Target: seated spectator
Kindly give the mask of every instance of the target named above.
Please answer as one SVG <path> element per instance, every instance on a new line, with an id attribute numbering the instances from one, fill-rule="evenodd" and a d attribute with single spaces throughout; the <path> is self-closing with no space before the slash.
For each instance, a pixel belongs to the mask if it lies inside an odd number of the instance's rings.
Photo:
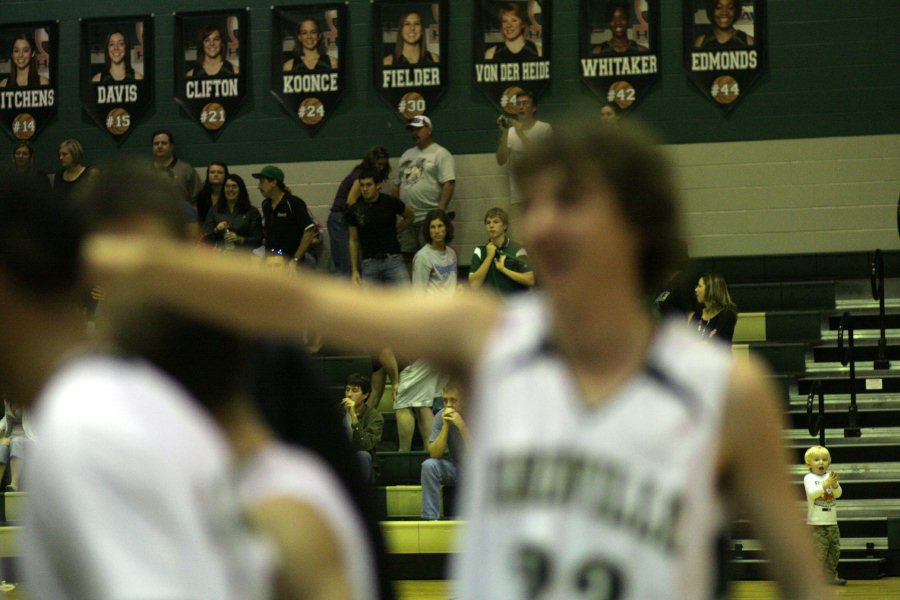
<path id="1" fill-rule="evenodd" d="M 422 507 L 421 519 L 426 520 L 436 520 L 440 517 L 441 485 L 455 485 L 459 476 L 458 468 L 461 464 L 466 450 L 471 442 L 470 435 L 464 419 L 464 403 L 459 386 L 450 382 L 443 390 L 444 408 L 435 415 L 432 433 L 428 442 L 428 450 L 430 457 L 423 462 L 421 469 Z M 449 450 L 449 457 L 444 456 Z"/>
<path id="2" fill-rule="evenodd" d="M 198 221 L 201 225 L 205 223 L 210 208 L 214 206 L 221 200 L 223 187 L 226 178 L 229 174 L 228 166 L 224 162 L 214 161 L 209 164 L 207 168 L 206 177 L 203 186 L 197 194 L 195 199 Z"/>
<path id="3" fill-rule="evenodd" d="M 701 311 L 691 313 L 688 319 L 690 324 L 695 325 L 700 336 L 709 339 L 717 339 L 731 344 L 737 319 L 736 305 L 732 300 L 728 291 L 726 282 L 720 274 L 705 273 L 700 278 L 695 291 L 698 303 L 703 307 Z"/>
<path id="4" fill-rule="evenodd" d="M 10 482 L 6 487 L 6 492 L 15 492 L 19 490 L 22 467 L 22 461 L 25 457 L 28 445 L 34 442 L 35 438 L 24 408 L 16 403 L 4 400 L 5 415 L 0 422 L 0 480 L 2 480 L 8 464 L 10 472 Z"/>
<path id="5" fill-rule="evenodd" d="M 243 179 L 239 175 L 232 174 L 225 176 L 221 197 L 209 210 L 204 225 L 204 239 L 223 249 L 243 248 L 250 251 L 261 245 L 263 239 L 262 220 L 259 210 L 250 203 L 249 194 Z"/>
<path id="6" fill-rule="evenodd" d="M 535 285 L 535 278 L 529 263 L 527 253 L 523 247 L 509 238 L 507 232 L 509 223 L 506 211 L 501 208 L 496 207 L 488 210 L 485 216 L 484 221 L 489 239 L 486 245 L 477 247 L 474 251 L 470 266 L 469 278 L 470 286 L 476 289 L 484 287 L 502 295 L 528 290 Z"/>
<path id="7" fill-rule="evenodd" d="M 371 391 L 371 383 L 369 378 L 356 372 L 348 376 L 342 406 L 345 413 L 345 424 L 349 430 L 352 448 L 361 465 L 364 479 L 371 484 L 374 480 L 373 462 L 377 444 L 381 441 L 383 432 L 383 418 L 377 408 L 368 405 L 367 400 Z"/>

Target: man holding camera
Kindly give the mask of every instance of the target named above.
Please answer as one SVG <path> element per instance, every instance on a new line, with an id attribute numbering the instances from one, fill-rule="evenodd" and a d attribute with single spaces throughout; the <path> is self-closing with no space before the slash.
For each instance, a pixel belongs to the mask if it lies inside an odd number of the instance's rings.
<path id="1" fill-rule="evenodd" d="M 526 250 L 519 244 L 510 239 L 507 233 L 509 219 L 507 213 L 502 208 L 494 207 L 487 211 L 484 221 L 489 238 L 488 243 L 475 249 L 470 264 L 469 278 L 470 286 L 475 289 L 483 287 L 490 289 L 501 295 L 505 295 L 528 290 L 535 285 L 535 278 L 529 263 Z"/>
<path id="2" fill-rule="evenodd" d="M 500 116 L 497 120 L 501 135 L 495 155 L 497 164 L 501 166 L 510 163 L 510 174 L 519 155 L 535 141 L 551 133 L 552 129 L 548 123 L 535 119 L 537 104 L 532 92 L 522 91 L 516 95 L 516 117 Z M 522 200 L 514 179 L 510 176 L 510 202 L 515 205 Z"/>

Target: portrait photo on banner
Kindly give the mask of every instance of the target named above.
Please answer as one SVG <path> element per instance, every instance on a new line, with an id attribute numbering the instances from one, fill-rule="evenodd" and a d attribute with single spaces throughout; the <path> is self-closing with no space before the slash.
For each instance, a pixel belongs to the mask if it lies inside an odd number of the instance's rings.
<path id="1" fill-rule="evenodd" d="M 347 27 L 347 7 L 343 4 L 327 4 L 279 7 L 273 9 L 273 28 L 271 64 L 272 80 L 271 92 L 287 112 L 296 118 L 312 132 L 325 123 L 336 108 L 346 88 L 345 63 Z"/>
<path id="2" fill-rule="evenodd" d="M 278 17 L 281 55 L 279 60 L 283 73 L 304 74 L 322 73 L 338 69 L 341 59 L 338 42 L 339 34 L 337 9 L 328 7 L 318 10 L 310 10 L 303 7 L 277 9 Z"/>
<path id="3" fill-rule="evenodd" d="M 386 2 L 381 5 L 381 18 L 380 29 L 382 33 L 381 55 L 383 65 L 393 67 L 435 65 L 440 63 L 441 42 L 440 31 L 440 5 L 436 2 Z"/>
<path id="4" fill-rule="evenodd" d="M 143 80 L 146 74 L 145 65 L 146 48 L 144 42 L 144 27 L 145 23 L 143 19 L 95 22 L 88 24 L 86 28 L 86 38 L 83 42 L 87 44 L 89 55 L 89 76 L 92 83 L 102 84 L 121 83 L 131 83 Z M 152 52 L 148 57 L 152 59 Z"/>
<path id="5" fill-rule="evenodd" d="M 208 14 L 201 16 L 185 16 L 183 20 L 183 35 L 184 53 L 183 57 L 184 75 L 188 78 L 202 79 L 231 77 L 240 73 L 240 40 L 239 21 L 237 16 L 225 14 Z"/>
<path id="6" fill-rule="evenodd" d="M 543 24 L 544 20 L 543 7 L 544 3 L 540 0 L 524 0 L 512 1 L 482 0 L 481 5 L 483 13 L 484 35 L 483 41 L 484 47 L 483 56 L 484 60 L 502 62 L 536 60 L 545 56 Z"/>
<path id="7" fill-rule="evenodd" d="M 31 22 L 0 26 L 0 121 L 9 134 L 16 140 L 32 140 L 56 114 L 58 98 L 58 24 L 54 22 Z"/>
<path id="8" fill-rule="evenodd" d="M 150 108 L 153 100 L 154 80 L 153 57 L 153 19 L 148 15 L 139 17 L 85 19 L 81 21 L 81 81 L 80 86 L 82 105 L 86 112 L 115 139 L 122 143 L 138 121 Z"/>
<path id="9" fill-rule="evenodd" d="M 375 89 L 386 102 L 395 108 L 399 117 L 406 120 L 429 113 L 437 104 L 447 88 L 448 11 L 450 2 L 446 0 L 438 2 L 411 2 L 403 0 L 381 0 L 373 3 L 374 36 L 373 41 L 373 67 Z"/>
<path id="10" fill-rule="evenodd" d="M 0 27 L 0 88 L 21 88 L 47 86 L 51 85 L 51 60 L 57 60 L 50 53 L 50 34 L 47 27 L 22 25 Z"/>
<path id="11" fill-rule="evenodd" d="M 632 110 L 648 93 L 658 78 L 660 59 L 659 8 L 660 0 L 582 0 L 581 22 L 579 44 L 582 81 L 605 104 L 601 108 L 601 116 L 615 119 Z"/>
<path id="12" fill-rule="evenodd" d="M 589 27 L 588 54 L 595 56 L 613 56 L 620 54 L 649 52 L 651 45 L 651 29 L 649 19 L 649 3 L 645 0 L 587 0 L 587 16 Z"/>
<path id="13" fill-rule="evenodd" d="M 754 85 L 761 80 L 767 66 L 765 0 L 683 0 L 683 36 L 685 67 L 689 77 L 703 94 L 717 106 L 727 112 L 733 109 L 751 90 Z"/>
<path id="14" fill-rule="evenodd" d="M 216 11 L 189 13 L 176 13 L 174 35 L 175 59 L 174 64 L 175 98 L 208 132 L 216 134 L 237 115 L 246 93 L 246 59 L 249 46 L 248 9 L 235 9 L 230 11 Z"/>
<path id="15" fill-rule="evenodd" d="M 694 48 L 705 51 L 726 50 L 738 50 L 750 48 L 755 45 L 754 16 L 754 0 L 745 1 L 739 0 L 694 0 Z"/>

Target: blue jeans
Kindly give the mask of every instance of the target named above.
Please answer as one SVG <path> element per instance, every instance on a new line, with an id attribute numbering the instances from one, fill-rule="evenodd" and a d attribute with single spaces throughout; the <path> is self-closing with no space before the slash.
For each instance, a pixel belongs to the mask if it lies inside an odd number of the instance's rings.
<path id="1" fill-rule="evenodd" d="M 361 268 L 360 273 L 363 280 L 368 282 L 385 283 L 410 283 L 410 277 L 401 254 L 390 254 L 383 258 L 364 258 L 361 262 Z"/>
<path id="2" fill-rule="evenodd" d="M 457 467 L 451 460 L 443 459 L 428 458 L 422 463 L 421 470 L 422 505 L 421 519 L 426 520 L 436 520 L 440 518 L 441 506 L 441 485 L 455 485 L 457 481 Z"/>
<path id="3" fill-rule="evenodd" d="M 360 450 L 355 452 L 356 457 L 362 472 L 364 481 L 368 484 L 374 483 L 373 458 L 370 452 L 364 450 Z"/>
<path id="4" fill-rule="evenodd" d="M 326 224 L 329 237 L 331 255 L 335 271 L 338 274 L 349 277 L 351 273 L 350 257 L 349 252 L 349 230 L 344 212 L 330 212 Z"/>

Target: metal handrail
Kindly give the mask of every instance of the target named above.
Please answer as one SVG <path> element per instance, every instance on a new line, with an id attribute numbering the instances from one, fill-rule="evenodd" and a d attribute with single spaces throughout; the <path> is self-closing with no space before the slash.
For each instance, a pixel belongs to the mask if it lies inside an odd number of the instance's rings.
<path id="1" fill-rule="evenodd" d="M 825 411 L 824 394 L 822 390 L 822 384 L 821 380 L 816 380 L 812 385 L 807 400 L 808 430 L 811 436 L 819 435 L 819 445 L 825 447 L 825 434 L 824 419 Z M 814 414 L 814 400 L 818 396 L 818 409 L 817 414 Z"/>
<path id="2" fill-rule="evenodd" d="M 890 363 L 887 358 L 887 353 L 885 307 L 884 274 L 884 261 L 880 249 L 876 249 L 871 265 L 870 276 L 870 280 L 873 298 L 879 302 L 880 337 L 878 341 L 878 345 L 877 356 L 873 365 L 875 369 L 890 369 Z"/>
<path id="3" fill-rule="evenodd" d="M 849 366 L 850 378 L 850 405 L 848 411 L 848 422 L 844 430 L 844 437 L 861 437 L 861 431 L 858 425 L 858 411 L 856 393 L 856 380 L 854 350 L 854 329 L 850 313 L 846 312 L 842 315 L 838 330 L 838 348 L 840 356 L 840 361 L 843 366 Z M 848 334 L 846 348 L 844 342 L 845 336 L 845 330 Z"/>

